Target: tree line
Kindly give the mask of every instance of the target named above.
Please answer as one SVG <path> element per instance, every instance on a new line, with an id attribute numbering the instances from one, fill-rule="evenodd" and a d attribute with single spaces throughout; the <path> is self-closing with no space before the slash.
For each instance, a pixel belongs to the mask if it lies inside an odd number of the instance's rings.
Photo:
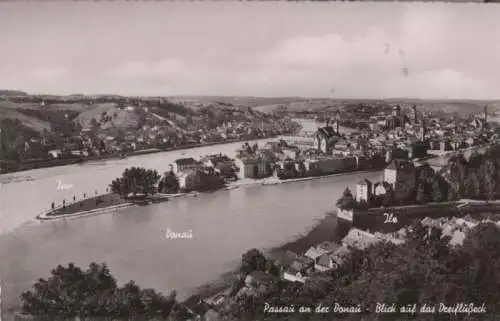
<path id="1" fill-rule="evenodd" d="M 51 276 L 46 279 L 38 279 L 31 290 L 21 293 L 22 307 L 22 312 L 33 317 L 38 321 L 67 320 L 97 320 L 166 320 L 169 316 L 175 320 L 182 320 L 190 314 L 177 303 L 175 291 L 166 296 L 152 289 L 143 289 L 131 280 L 120 288 L 106 264 L 91 263 L 86 271 L 70 263 L 67 267 L 59 265 L 51 271 Z"/>
<path id="2" fill-rule="evenodd" d="M 468 159 L 461 153 L 450 158 L 443 170 L 436 172 L 427 164 L 418 167 L 415 172 L 416 178 L 413 193 L 403 202 L 396 204 L 393 198 L 390 184 L 382 182 L 387 192 L 384 196 L 373 196 L 369 204 L 365 202 L 357 202 L 349 188 L 345 189 L 342 195 L 337 201 L 337 207 L 344 209 L 365 209 L 369 207 L 424 204 L 436 202 L 456 201 L 462 199 L 492 200 L 500 197 L 500 145 L 492 145 L 484 153 L 474 152 Z"/>

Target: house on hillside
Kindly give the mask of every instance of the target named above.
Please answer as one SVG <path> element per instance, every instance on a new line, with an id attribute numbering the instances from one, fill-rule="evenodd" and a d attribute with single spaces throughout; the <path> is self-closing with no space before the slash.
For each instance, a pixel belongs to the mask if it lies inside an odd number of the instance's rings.
<path id="1" fill-rule="evenodd" d="M 347 247 L 338 245 L 337 249 L 329 253 L 323 255 L 318 258 L 315 264 L 315 270 L 323 272 L 329 270 L 335 269 L 342 264 L 345 258 L 350 252 Z"/>
<path id="2" fill-rule="evenodd" d="M 230 294 L 232 289 L 230 288 L 226 289 L 224 289 L 224 290 L 208 298 L 204 299 L 204 302 L 208 305 L 212 307 L 216 307 L 221 305 L 228 297 Z"/>
<path id="3" fill-rule="evenodd" d="M 342 245 L 348 248 L 355 248 L 363 250 L 373 244 L 377 243 L 380 240 L 375 235 L 365 231 L 354 228 L 349 231 L 347 236 L 342 239 Z"/>
<path id="4" fill-rule="evenodd" d="M 245 286 L 248 288 L 264 288 L 268 287 L 273 283 L 279 281 L 279 278 L 262 271 L 254 271 L 252 272 L 246 276 L 245 281 Z"/>
<path id="5" fill-rule="evenodd" d="M 298 282 L 305 283 L 308 277 L 314 270 L 314 261 L 308 258 L 306 259 L 307 260 L 300 258 L 295 261 L 287 268 L 283 274 L 283 279 L 292 282 Z"/>
<path id="6" fill-rule="evenodd" d="M 317 262 L 318 258 L 325 254 L 329 253 L 328 252 L 327 250 L 313 246 L 314 247 L 311 247 L 306 251 L 305 256 L 309 258 L 315 262 Z"/>
<path id="7" fill-rule="evenodd" d="M 62 151 L 59 149 L 53 149 L 55 150 L 50 150 L 48 151 L 48 155 L 52 157 L 53 158 L 58 158 L 62 155 Z"/>

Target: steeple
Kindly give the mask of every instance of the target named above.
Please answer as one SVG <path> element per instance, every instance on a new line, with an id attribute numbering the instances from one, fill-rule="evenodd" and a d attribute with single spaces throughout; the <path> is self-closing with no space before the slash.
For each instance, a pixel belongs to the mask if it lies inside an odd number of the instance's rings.
<path id="1" fill-rule="evenodd" d="M 336 114 L 336 133 L 339 134 L 340 134 L 340 111 L 337 111 Z"/>
<path id="2" fill-rule="evenodd" d="M 488 121 L 487 116 L 488 116 L 487 105 L 485 105 L 484 108 L 484 123 L 483 127 L 486 128 L 488 124 L 487 121 Z"/>

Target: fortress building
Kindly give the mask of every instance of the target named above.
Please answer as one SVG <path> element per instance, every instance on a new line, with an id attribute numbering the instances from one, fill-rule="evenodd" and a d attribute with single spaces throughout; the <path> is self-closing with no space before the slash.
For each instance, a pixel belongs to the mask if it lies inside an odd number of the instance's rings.
<path id="1" fill-rule="evenodd" d="M 398 202 L 403 201 L 409 197 L 413 193 L 415 189 L 416 179 L 416 170 L 414 165 L 411 161 L 394 159 L 387 167 L 384 172 L 384 180 L 391 185 L 394 192 L 394 200 Z"/>

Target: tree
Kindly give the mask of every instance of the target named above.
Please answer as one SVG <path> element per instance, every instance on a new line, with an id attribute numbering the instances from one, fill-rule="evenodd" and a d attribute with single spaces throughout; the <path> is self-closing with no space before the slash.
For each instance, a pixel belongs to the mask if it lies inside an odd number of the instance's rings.
<path id="1" fill-rule="evenodd" d="M 351 191 L 348 187 L 346 187 L 342 195 L 338 200 L 336 204 L 336 206 L 342 210 L 349 210 L 353 209 L 355 202 L 354 204 L 354 199 L 353 195 Z"/>
<path id="2" fill-rule="evenodd" d="M 265 271 L 271 275 L 278 276 L 280 276 L 280 270 L 272 260 L 266 260 L 266 264 Z"/>
<path id="3" fill-rule="evenodd" d="M 122 319 L 133 317 L 158 317 L 167 318 L 176 302 L 175 296 L 165 297 L 161 294 L 151 289 L 142 289 L 131 281 L 121 288 L 117 287 L 116 281 L 105 264 L 91 263 L 85 272 L 71 263 L 67 267 L 59 266 L 51 271 L 51 275 L 47 280 L 39 279 L 33 286 L 33 290 L 23 292 L 21 296 L 23 312 L 30 315 L 45 317 L 54 320 L 63 318 L 67 319 L 95 317 L 117 318 Z"/>
<path id="4" fill-rule="evenodd" d="M 177 177 L 173 171 L 171 170 L 172 171 L 165 172 L 163 178 L 160 182 L 159 190 L 164 193 L 178 193 L 180 188 L 179 182 Z"/>
<path id="5" fill-rule="evenodd" d="M 461 154 L 452 157 L 448 162 L 449 167 L 449 181 L 451 185 L 450 187 L 453 191 L 453 193 L 456 199 L 459 199 L 465 196 L 465 178 L 467 177 L 467 173 L 468 163 L 463 154 Z"/>
<path id="6" fill-rule="evenodd" d="M 136 194 L 141 193 L 146 195 L 154 193 L 156 184 L 159 180 L 160 176 L 156 170 L 147 170 L 143 168 L 136 167 L 126 168 L 121 177 L 116 179 L 111 182 L 110 187 L 112 192 L 118 194 L 123 197 L 127 196 L 131 193 Z"/>
<path id="7" fill-rule="evenodd" d="M 252 249 L 243 254 L 242 258 L 242 262 L 241 271 L 248 274 L 254 271 L 265 271 L 266 269 L 266 261 L 267 261 L 263 254 L 257 249 Z"/>
<path id="8" fill-rule="evenodd" d="M 95 129 L 100 126 L 98 121 L 94 118 L 92 118 L 90 124 L 93 129 Z"/>
<path id="9" fill-rule="evenodd" d="M 479 181 L 479 179 L 475 170 L 469 170 L 466 178 L 464 183 L 465 193 L 466 197 L 474 199 L 482 197 L 481 184 Z"/>
<path id="10" fill-rule="evenodd" d="M 442 202 L 446 200 L 446 194 L 443 193 L 443 190 L 442 185 L 439 179 L 434 179 L 432 185 L 432 201 L 435 202 Z"/>
<path id="11" fill-rule="evenodd" d="M 429 198 L 427 194 L 425 182 L 420 182 L 418 185 L 417 189 L 416 200 L 418 204 L 425 204 L 429 202 Z"/>
<path id="12" fill-rule="evenodd" d="M 480 171 L 479 169 L 480 176 L 479 180 L 481 181 L 484 188 L 485 194 L 484 196 L 489 200 L 494 199 L 496 195 L 497 181 L 497 176 L 496 178 L 497 170 L 495 164 L 492 159 L 486 159 L 480 166 Z"/>

